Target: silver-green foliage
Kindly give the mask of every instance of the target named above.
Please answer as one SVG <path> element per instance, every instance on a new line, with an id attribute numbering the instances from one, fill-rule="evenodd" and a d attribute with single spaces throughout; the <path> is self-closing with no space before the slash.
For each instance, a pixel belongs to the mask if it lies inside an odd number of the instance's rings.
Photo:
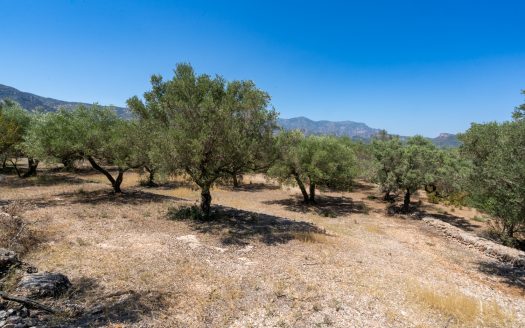
<path id="1" fill-rule="evenodd" d="M 279 158 L 269 171 L 269 175 L 277 178 L 284 182 L 295 182 L 299 186 L 305 202 L 315 202 L 315 192 L 317 186 L 343 190 L 348 190 L 357 174 L 357 164 L 354 152 L 348 140 L 331 136 L 311 136 L 305 137 L 300 131 L 282 131 L 277 138 L 277 148 L 279 152 Z M 306 189 L 305 184 L 309 184 L 309 194 Z"/>
<path id="2" fill-rule="evenodd" d="M 502 235 L 506 241 L 511 242 L 517 232 L 525 232 L 525 121 L 520 115 L 514 115 L 515 121 L 500 123 L 472 124 L 469 130 L 460 136 L 462 143 L 461 152 L 466 157 L 471 159 L 474 167 L 468 185 L 472 201 L 475 206 L 494 216 L 501 223 Z"/>
<path id="3" fill-rule="evenodd" d="M 264 152 L 272 145 L 277 113 L 269 107 L 270 98 L 267 93 L 257 88 L 252 81 L 234 81 L 228 82 L 220 76 L 197 75 L 189 64 L 178 64 L 173 79 L 165 81 L 159 75 L 151 78 L 152 89 L 144 94 L 144 103 L 137 96 L 128 100 L 128 105 L 137 117 L 155 127 L 150 137 L 154 140 L 150 154 L 152 161 L 158 164 L 159 169 L 167 173 L 184 173 L 201 188 L 201 208 L 206 217 L 210 212 L 211 195 L 210 188 L 219 179 L 230 175 L 233 168 L 238 174 L 250 168 L 254 161 L 265 156 Z"/>
<path id="4" fill-rule="evenodd" d="M 115 192 L 119 192 L 124 173 L 127 169 L 140 165 L 136 158 L 133 145 L 138 136 L 132 122 L 119 118 L 114 110 L 95 105 L 90 107 L 80 106 L 74 109 L 61 109 L 57 111 L 38 115 L 26 134 L 25 148 L 29 154 L 40 159 L 53 160 L 58 160 L 64 163 L 80 158 L 88 160 L 93 167 L 105 175 L 111 183 Z M 118 174 L 115 179 L 103 166 L 106 165 L 117 166 Z"/>

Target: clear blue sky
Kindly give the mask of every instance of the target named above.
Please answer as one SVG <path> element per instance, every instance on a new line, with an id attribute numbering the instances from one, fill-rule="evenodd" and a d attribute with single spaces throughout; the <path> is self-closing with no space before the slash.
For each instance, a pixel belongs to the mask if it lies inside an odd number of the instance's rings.
<path id="1" fill-rule="evenodd" d="M 283 117 L 305 116 L 317 120 L 354 120 L 398 134 L 434 136 L 441 132 L 461 132 L 473 121 L 507 120 L 515 105 L 525 102 L 519 91 L 525 88 L 525 1 L 444 0 L 436 1 L 317 1 L 106 1 L 56 0 L 50 1 L 0 0 L 0 83 L 40 95 L 72 101 L 97 102 L 122 106 L 131 95 L 140 95 L 149 88 L 149 76 L 155 73 L 170 77 L 177 62 L 191 62 L 198 72 L 224 75 L 227 79 L 251 79 L 271 94 L 273 104 Z"/>

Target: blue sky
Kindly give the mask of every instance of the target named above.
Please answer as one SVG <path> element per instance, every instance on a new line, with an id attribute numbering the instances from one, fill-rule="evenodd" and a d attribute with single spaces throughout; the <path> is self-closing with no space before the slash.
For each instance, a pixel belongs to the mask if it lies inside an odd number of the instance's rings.
<path id="1" fill-rule="evenodd" d="M 136 1 L 56 0 L 50 1 L 0 0 L 0 83 L 40 95 L 72 101 L 97 102 L 122 106 L 131 95 L 140 95 L 149 88 L 149 75 L 159 73 L 169 79 L 177 62 L 190 62 L 198 72 L 223 75 L 227 79 L 250 79 L 271 94 L 273 104 L 283 117 L 305 116 L 314 119 L 361 121 L 396 134 L 434 136 L 441 132 L 459 132 L 467 129 L 470 123 L 508 119 L 514 107 L 525 101 L 519 90 L 525 89 L 525 1 L 442 0 L 438 1 L 222 1 Z"/>

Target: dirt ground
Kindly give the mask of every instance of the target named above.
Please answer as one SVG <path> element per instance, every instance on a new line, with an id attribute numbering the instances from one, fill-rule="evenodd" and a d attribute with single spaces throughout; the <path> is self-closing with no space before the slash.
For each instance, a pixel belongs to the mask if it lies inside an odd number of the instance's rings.
<path id="1" fill-rule="evenodd" d="M 513 270 L 473 249 L 447 239 L 416 218 L 385 215 L 387 205 L 374 185 L 358 183 L 352 192 L 337 193 L 320 191 L 318 205 L 309 207 L 301 204 L 298 190 L 269 182 L 262 176 L 246 176 L 240 188 L 218 187 L 212 191 L 214 209 L 221 209 L 221 220 L 207 223 L 170 219 L 170 210 L 197 202 L 200 192 L 179 178 L 153 188 L 140 187 L 138 174 L 129 172 L 125 177 L 122 195 L 113 195 L 105 178 L 93 172 L 76 173 L 45 172 L 36 177 L 23 180 L 7 175 L 0 184 L 0 205 L 20 207 L 20 215 L 46 235 L 41 244 L 23 259 L 44 271 L 62 272 L 72 279 L 73 288 L 65 297 L 88 307 L 100 303 L 101 295 L 122 294 L 95 319 L 79 318 L 77 325 L 119 327 L 452 327 L 525 327 L 525 280 L 523 272 Z M 483 233 L 488 224 L 479 220 L 481 214 L 471 209 L 428 204 L 421 194 L 422 210 L 472 233 Z"/>

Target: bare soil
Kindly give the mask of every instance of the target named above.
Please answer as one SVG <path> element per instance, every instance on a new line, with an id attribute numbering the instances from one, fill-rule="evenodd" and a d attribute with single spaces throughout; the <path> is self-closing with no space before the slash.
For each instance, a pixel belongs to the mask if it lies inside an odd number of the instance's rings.
<path id="1" fill-rule="evenodd" d="M 376 185 L 358 183 L 352 192 L 338 193 L 321 190 L 317 205 L 307 206 L 301 203 L 299 191 L 291 187 L 282 187 L 259 176 L 246 176 L 240 188 L 218 187 L 212 191 L 214 209 L 221 212 L 219 219 L 210 223 L 170 219 L 170 210 L 195 203 L 199 198 L 198 190 L 182 179 L 173 179 L 157 188 L 140 187 L 138 173 L 127 173 L 123 185 L 124 195 L 114 195 L 104 177 L 93 172 L 67 173 L 49 171 L 27 180 L 7 175 L 0 184 L 0 205 L 20 208 L 21 216 L 46 235 L 38 246 L 23 258 L 43 271 L 62 272 L 70 278 L 73 288 L 63 299 L 92 309 L 103 302 L 104 308 L 97 317 L 81 316 L 75 319 L 78 326 L 115 327 L 452 327 L 525 327 L 525 280 L 523 271 L 515 270 L 475 249 L 449 239 L 416 217 L 386 215 L 387 202 L 383 202 Z M 413 200 L 424 212 L 474 234 L 483 234 L 489 223 L 477 221 L 481 214 L 472 209 L 428 204 L 423 192 Z M 101 295 L 119 295 L 110 301 L 101 301 Z"/>

